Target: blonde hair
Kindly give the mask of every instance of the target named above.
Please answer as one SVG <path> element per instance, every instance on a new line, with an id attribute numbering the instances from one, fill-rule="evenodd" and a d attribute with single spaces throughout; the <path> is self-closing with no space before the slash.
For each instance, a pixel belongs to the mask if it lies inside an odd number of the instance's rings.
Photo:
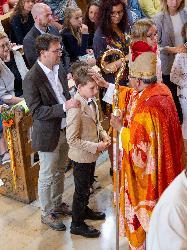
<path id="1" fill-rule="evenodd" d="M 0 39 L 7 38 L 8 38 L 8 35 L 4 32 L 0 32 Z"/>
<path id="2" fill-rule="evenodd" d="M 72 14 L 78 11 L 81 11 L 81 9 L 77 7 L 68 7 L 65 9 L 64 16 L 64 28 L 66 28 L 70 30 L 72 34 L 77 40 L 79 45 L 81 44 L 82 40 L 82 34 L 79 28 L 75 28 L 71 25 L 70 20 L 72 18 Z"/>
<path id="3" fill-rule="evenodd" d="M 160 0 L 161 6 L 161 8 L 164 13 L 168 13 L 169 12 L 168 9 L 167 0 Z M 178 11 L 182 10 L 185 6 L 185 0 L 182 0 L 182 1 L 178 9 L 176 10 Z"/>
<path id="4" fill-rule="evenodd" d="M 141 19 L 136 22 L 132 27 L 131 32 L 131 42 L 135 42 L 140 40 L 145 41 L 147 40 L 147 34 L 150 28 L 156 24 L 150 19 L 144 18 L 146 19 Z"/>

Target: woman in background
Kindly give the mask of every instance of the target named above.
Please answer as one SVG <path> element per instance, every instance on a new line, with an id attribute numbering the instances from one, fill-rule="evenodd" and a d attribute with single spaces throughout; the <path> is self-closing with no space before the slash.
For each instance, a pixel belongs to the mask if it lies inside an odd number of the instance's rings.
<path id="1" fill-rule="evenodd" d="M 96 29 L 98 23 L 98 19 L 100 8 L 100 6 L 98 2 L 94 1 L 92 3 L 91 1 L 87 8 L 84 19 L 84 24 L 88 26 L 89 39 L 88 40 L 88 48 L 92 48 L 93 46 L 93 40 Z"/>
<path id="2" fill-rule="evenodd" d="M 109 0 L 101 2 L 100 10 L 101 10 L 99 18 L 99 24 L 94 36 L 93 48 L 95 57 L 97 61 L 97 65 L 101 68 L 100 62 L 103 55 L 105 51 L 112 48 L 121 50 L 126 56 L 129 51 L 129 38 L 128 34 L 130 25 L 129 26 L 127 10 L 125 3 L 121 0 Z M 113 83 L 115 82 L 115 74 L 122 65 L 122 60 L 117 56 L 112 56 L 107 59 L 107 62 L 105 66 L 105 70 L 102 71 L 102 74 L 106 81 Z M 126 67 L 123 78 L 120 83 L 122 85 L 126 85 L 128 78 L 128 68 Z"/>
<path id="3" fill-rule="evenodd" d="M 33 16 L 32 18 L 31 10 L 35 2 L 34 0 L 19 0 L 15 8 L 11 17 L 10 23 L 11 31 L 11 41 L 16 43 L 17 44 L 23 44 L 23 40 L 25 36 L 30 30 L 33 27 L 34 23 Z"/>
<path id="4" fill-rule="evenodd" d="M 171 68 L 173 64 L 175 56 L 176 50 L 173 51 L 173 48 L 177 46 L 182 46 L 181 53 L 187 49 L 183 46 L 183 39 L 181 33 L 182 28 L 185 22 L 187 22 L 187 11 L 185 8 L 185 0 L 175 0 L 177 1 L 169 0 L 161 0 L 162 11 L 156 15 L 153 19 L 157 27 L 158 31 L 158 37 L 159 45 L 161 48 L 161 54 L 160 52 L 161 59 L 162 73 L 163 81 L 169 88 L 172 93 L 173 97 L 178 113 L 181 124 L 183 119 L 182 112 L 179 100 L 177 94 L 177 86 L 171 82 L 170 77 Z"/>

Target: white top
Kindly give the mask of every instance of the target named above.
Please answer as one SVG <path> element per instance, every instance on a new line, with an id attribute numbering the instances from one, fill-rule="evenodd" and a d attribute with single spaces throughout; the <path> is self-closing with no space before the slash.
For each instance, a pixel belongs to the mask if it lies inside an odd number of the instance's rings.
<path id="1" fill-rule="evenodd" d="M 180 88 L 181 93 L 179 93 L 183 95 L 185 94 L 181 92 L 185 92 L 184 87 L 187 91 L 187 53 L 178 53 L 175 58 L 171 71 L 170 76 L 171 82 L 178 85 Z M 187 92 L 186 94 L 186 99 L 187 97 Z"/>
<path id="2" fill-rule="evenodd" d="M 182 45 L 184 43 L 183 40 L 181 33 L 182 27 L 183 27 L 183 23 L 182 21 L 179 13 L 175 14 L 177 15 L 171 16 L 170 15 L 173 26 L 175 39 L 175 46 L 180 45 Z"/>
<path id="3" fill-rule="evenodd" d="M 53 70 L 50 69 L 41 63 L 41 61 L 37 60 L 37 61 L 39 65 L 42 69 L 47 77 L 54 91 L 56 96 L 59 103 L 59 104 L 63 104 L 63 109 L 65 113 L 66 111 L 65 104 L 66 100 L 65 96 L 63 94 L 63 88 L 58 76 L 59 65 L 55 65 L 53 68 Z M 66 118 L 62 118 L 61 129 L 62 129 L 66 127 Z"/>
<path id="4" fill-rule="evenodd" d="M 168 187 L 164 192 L 160 198 L 156 206 L 153 211 L 150 222 L 150 224 L 146 240 L 146 250 L 187 250 L 187 177 L 184 170 L 180 175 L 178 175 L 172 183 Z"/>
<path id="5" fill-rule="evenodd" d="M 0 60 L 0 97 L 6 104 L 6 100 L 10 100 L 15 95 L 14 90 L 14 79 L 15 79 L 14 75 L 2 60 L 1 58 Z"/>

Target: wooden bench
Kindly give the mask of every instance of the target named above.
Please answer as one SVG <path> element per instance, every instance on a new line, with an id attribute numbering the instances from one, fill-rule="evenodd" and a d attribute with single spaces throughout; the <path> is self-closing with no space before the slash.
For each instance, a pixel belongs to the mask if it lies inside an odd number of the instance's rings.
<path id="1" fill-rule="evenodd" d="M 12 142 L 13 146 L 16 178 L 16 187 L 15 189 L 14 182 L 13 174 L 10 163 L 0 166 L 0 194 L 4 195 L 23 202 L 28 203 L 32 202 L 32 201 L 36 200 L 37 196 L 37 185 L 39 170 L 39 162 L 35 163 L 32 163 L 33 151 L 31 147 L 30 132 L 32 124 L 32 120 L 31 115 L 23 110 L 18 106 L 15 110 L 11 111 L 14 115 L 14 125 L 10 128 L 10 132 L 12 137 Z"/>

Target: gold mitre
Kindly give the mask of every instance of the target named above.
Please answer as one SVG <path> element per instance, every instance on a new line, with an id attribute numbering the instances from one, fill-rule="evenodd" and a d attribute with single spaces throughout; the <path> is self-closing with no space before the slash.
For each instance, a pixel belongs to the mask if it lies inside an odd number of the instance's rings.
<path id="1" fill-rule="evenodd" d="M 156 48 L 153 48 L 143 41 L 138 41 L 133 43 L 132 43 L 130 47 L 129 58 L 129 72 L 130 76 L 143 79 L 150 79 L 156 76 L 157 62 Z"/>

